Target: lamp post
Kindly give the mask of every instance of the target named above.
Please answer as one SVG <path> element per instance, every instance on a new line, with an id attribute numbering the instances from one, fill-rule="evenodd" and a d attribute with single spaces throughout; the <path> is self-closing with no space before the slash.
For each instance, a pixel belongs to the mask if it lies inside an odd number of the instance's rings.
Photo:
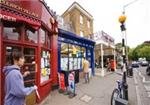
<path id="1" fill-rule="evenodd" d="M 120 26 L 122 34 L 122 50 L 123 64 L 123 79 L 122 77 L 123 81 L 123 98 L 127 100 L 128 100 L 128 86 L 126 76 L 127 78 L 127 73 L 129 73 L 128 69 L 127 71 L 128 61 L 128 51 L 126 45 L 127 47 L 127 39 L 126 30 L 125 23 L 126 19 L 125 12 L 125 8 L 130 5 L 136 2 L 137 1 L 139 0 L 135 0 L 131 2 L 130 2 L 127 4 L 123 6 L 123 10 L 122 14 L 119 18 L 119 22 L 122 24 Z"/>
<path id="2" fill-rule="evenodd" d="M 127 67 L 127 63 L 126 60 L 127 62 L 126 57 L 126 53 L 125 49 L 126 51 L 125 39 L 126 33 L 126 29 L 125 25 L 126 17 L 123 13 L 119 18 L 119 22 L 121 23 L 120 27 L 122 32 L 122 50 L 123 64 L 123 79 L 122 77 L 123 85 L 123 98 L 126 100 L 128 100 L 128 86 L 126 76 L 127 78 L 126 74 L 127 75 L 126 71 L 127 73 L 126 65 Z"/>

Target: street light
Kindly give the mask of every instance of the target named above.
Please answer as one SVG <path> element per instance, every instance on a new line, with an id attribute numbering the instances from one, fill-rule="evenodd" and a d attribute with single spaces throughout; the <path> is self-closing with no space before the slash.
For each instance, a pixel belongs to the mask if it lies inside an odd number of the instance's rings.
<path id="1" fill-rule="evenodd" d="M 123 98 L 126 100 L 128 100 L 128 86 L 126 80 L 127 82 L 126 77 L 126 70 L 127 72 L 126 68 L 127 64 L 126 63 L 126 55 L 125 51 L 126 47 L 125 42 L 126 28 L 125 25 L 126 17 L 123 13 L 119 18 L 119 22 L 121 23 L 120 27 L 122 32 L 122 50 L 123 64 L 123 81 L 122 79 L 123 83 Z"/>
<path id="2" fill-rule="evenodd" d="M 130 5 L 136 2 L 137 1 L 139 0 L 135 0 L 123 6 L 123 10 L 122 14 L 119 18 L 119 22 L 122 24 L 120 26 L 122 34 L 122 50 L 123 64 L 123 81 L 122 79 L 123 83 L 123 98 L 127 100 L 128 100 L 128 86 L 126 76 L 128 72 L 127 68 L 128 64 L 127 65 L 128 57 L 127 51 L 128 52 L 126 45 L 127 47 L 127 39 L 126 30 L 125 23 L 126 19 L 125 12 L 125 8 Z"/>

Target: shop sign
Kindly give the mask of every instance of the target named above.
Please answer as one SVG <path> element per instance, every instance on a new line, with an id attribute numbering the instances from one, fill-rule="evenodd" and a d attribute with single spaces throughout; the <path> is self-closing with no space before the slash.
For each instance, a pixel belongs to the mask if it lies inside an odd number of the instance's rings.
<path id="1" fill-rule="evenodd" d="M 62 73 L 60 73 L 58 74 L 59 78 L 59 87 L 61 90 L 65 90 L 65 83 L 64 74 Z"/>
<path id="2" fill-rule="evenodd" d="M 1 19 L 11 21 L 16 21 L 16 18 L 14 17 L 1 14 L 0 15 L 0 21 Z"/>
<path id="3" fill-rule="evenodd" d="M 69 88 L 70 92 L 75 93 L 75 77 L 74 79 L 75 75 L 74 71 L 70 73 L 69 74 L 68 80 L 69 82 Z"/>
<path id="4" fill-rule="evenodd" d="M 8 2 L 3 0 L 0 0 L 0 4 L 3 4 L 9 7 L 14 8 L 15 8 L 15 9 L 30 15 L 35 17 L 38 18 L 39 17 L 38 14 L 35 13 L 31 11 L 21 7 L 22 6 L 17 5 L 13 3 Z"/>

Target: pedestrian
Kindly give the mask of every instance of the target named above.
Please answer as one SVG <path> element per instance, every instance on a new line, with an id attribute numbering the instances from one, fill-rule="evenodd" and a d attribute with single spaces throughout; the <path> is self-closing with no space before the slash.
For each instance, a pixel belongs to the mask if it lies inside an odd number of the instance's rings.
<path id="1" fill-rule="evenodd" d="M 84 58 L 83 63 L 83 71 L 84 73 L 85 83 L 89 83 L 90 79 L 89 81 L 89 61 L 88 60 Z"/>
<path id="2" fill-rule="evenodd" d="M 107 71 L 111 71 L 111 66 L 110 59 L 108 57 L 106 63 L 107 67 Z"/>
<path id="3" fill-rule="evenodd" d="M 29 72 L 25 72 L 24 75 L 21 74 L 20 69 L 24 64 L 25 59 L 24 58 L 23 54 L 20 52 L 15 52 L 17 53 L 13 54 L 12 58 L 13 60 L 12 65 L 6 66 L 3 68 L 3 72 L 5 73 L 5 94 L 4 105 L 25 105 L 25 97 L 37 89 L 37 86 L 35 85 L 31 87 L 25 87 L 24 84 L 23 77 L 29 75 L 27 74 L 31 74 Z"/>
<path id="4" fill-rule="evenodd" d="M 98 64 L 97 60 L 95 60 L 95 66 L 97 69 L 99 65 Z"/>

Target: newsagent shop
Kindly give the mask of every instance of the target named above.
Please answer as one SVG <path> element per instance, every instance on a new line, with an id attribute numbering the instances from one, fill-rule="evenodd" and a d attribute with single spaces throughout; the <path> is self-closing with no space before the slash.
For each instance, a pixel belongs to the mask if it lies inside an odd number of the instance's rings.
<path id="1" fill-rule="evenodd" d="M 68 76 L 71 71 L 74 71 L 75 73 L 75 83 L 78 83 L 80 79 L 81 77 L 82 79 L 82 72 L 83 70 L 82 65 L 83 57 L 85 57 L 90 62 L 91 74 L 92 75 L 94 75 L 94 48 L 95 42 L 91 40 L 87 39 L 84 38 L 70 32 L 60 29 L 59 28 L 58 47 L 58 72 L 63 73 L 64 73 L 65 77 L 65 83 L 67 87 L 68 85 Z"/>
<path id="2" fill-rule="evenodd" d="M 30 75 L 25 78 L 24 79 L 24 83 L 26 87 L 31 86 L 35 83 L 38 87 L 38 91 L 40 96 L 40 99 L 38 99 L 34 92 L 30 95 L 26 97 L 26 104 L 29 105 L 36 105 L 34 104 L 41 101 L 50 93 L 52 86 L 57 85 L 57 67 L 58 69 L 57 61 L 58 57 L 57 44 L 58 35 L 57 30 L 57 23 L 55 19 L 53 17 L 49 9 L 46 5 L 42 0 L 15 0 L 17 1 L 11 0 L 8 1 L 0 0 L 1 9 L 0 16 L 0 89 L 1 87 L 0 94 L 0 105 L 3 105 L 4 97 L 5 95 L 4 90 L 5 76 L 2 70 L 5 65 L 9 65 L 11 61 L 10 60 L 10 56 L 17 51 L 23 52 L 25 57 L 25 63 L 21 70 L 22 73 L 26 71 L 30 71 Z"/>

